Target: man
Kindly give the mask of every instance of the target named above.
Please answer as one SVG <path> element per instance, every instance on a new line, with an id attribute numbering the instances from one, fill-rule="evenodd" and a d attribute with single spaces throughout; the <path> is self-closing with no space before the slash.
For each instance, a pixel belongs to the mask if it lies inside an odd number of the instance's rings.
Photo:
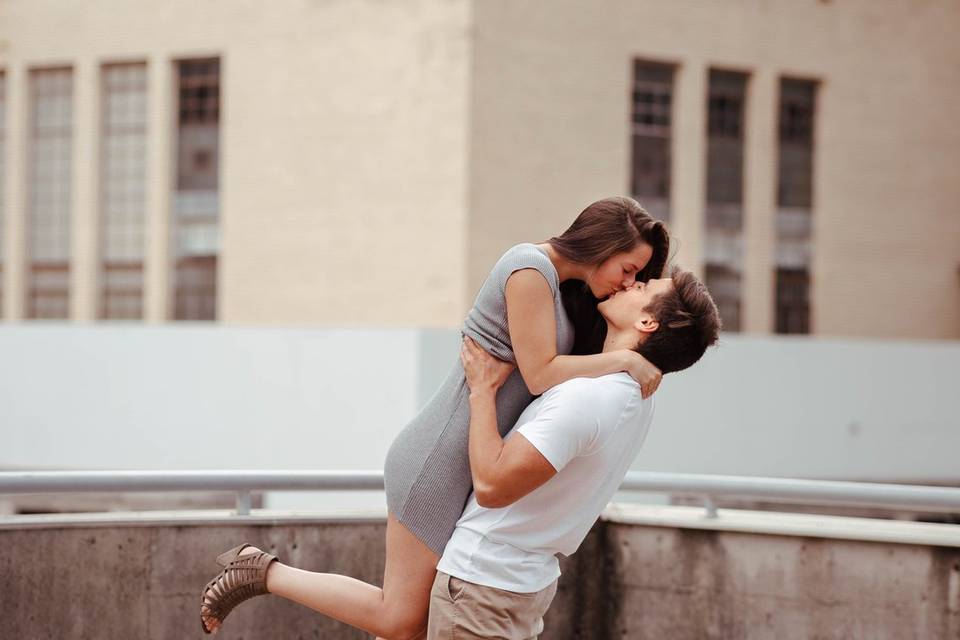
<path id="1" fill-rule="evenodd" d="M 550 389 L 530 404 L 503 440 L 497 430 L 495 395 L 514 366 L 494 359 L 467 338 L 461 354 L 470 391 L 471 415 L 469 453 L 474 490 L 438 565 L 438 572 L 431 594 L 428 639 L 502 638 L 524 640 L 536 638 L 543 628 L 542 618 L 555 594 L 560 571 L 556 554 L 572 555 L 615 492 L 645 439 L 653 415 L 654 400 L 642 398 L 639 385 L 626 373 L 569 380 Z M 670 278 L 640 282 L 604 300 L 598 307 L 608 326 L 603 351 L 634 348 L 665 374 L 692 366 L 717 339 L 720 326 L 718 311 L 703 284 L 688 272 L 674 269 Z"/>

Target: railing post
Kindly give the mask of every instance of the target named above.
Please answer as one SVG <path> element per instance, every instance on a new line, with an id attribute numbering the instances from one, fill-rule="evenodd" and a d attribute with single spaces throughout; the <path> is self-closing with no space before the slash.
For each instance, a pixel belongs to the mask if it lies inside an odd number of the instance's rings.
<path id="1" fill-rule="evenodd" d="M 706 510 L 706 518 L 717 518 L 718 516 L 716 503 L 714 501 L 712 496 L 708 494 L 703 496 L 704 506 Z"/>
<path id="2" fill-rule="evenodd" d="M 251 507 L 251 492 L 248 490 L 244 491 L 238 491 L 236 495 L 236 511 L 235 515 L 249 515 Z"/>

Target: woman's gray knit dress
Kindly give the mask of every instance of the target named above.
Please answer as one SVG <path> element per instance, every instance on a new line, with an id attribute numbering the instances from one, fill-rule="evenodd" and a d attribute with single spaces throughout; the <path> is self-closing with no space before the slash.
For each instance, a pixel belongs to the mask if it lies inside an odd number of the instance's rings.
<path id="1" fill-rule="evenodd" d="M 469 412 L 468 389 L 462 364 L 458 359 L 442 386 L 422 410 L 398 435 L 387 454 L 384 472 L 388 509 L 408 530 L 440 556 L 461 515 L 472 486 L 468 454 Z M 573 329 L 562 304 L 557 271 L 545 252 L 534 245 L 525 243 L 512 247 L 499 259 L 481 288 L 464 324 L 463 334 L 471 337 L 487 352 L 504 361 L 516 362 L 508 330 L 505 290 L 507 278 L 517 270 L 532 268 L 543 274 L 553 293 L 557 331 L 557 354 L 569 354 L 573 345 Z M 505 436 L 532 398 L 518 370 L 514 370 L 496 396 L 499 433 Z"/>

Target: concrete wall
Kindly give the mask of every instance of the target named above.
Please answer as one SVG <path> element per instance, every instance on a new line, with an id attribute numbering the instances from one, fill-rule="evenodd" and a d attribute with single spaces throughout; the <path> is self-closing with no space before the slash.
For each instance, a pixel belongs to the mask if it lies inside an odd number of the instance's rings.
<path id="1" fill-rule="evenodd" d="M 0 599 L 4 621 L 4 637 L 97 639 L 135 636 L 144 640 L 203 638 L 199 620 L 199 604 L 204 585 L 220 571 L 214 557 L 244 540 L 278 555 L 286 563 L 307 570 L 341 573 L 375 584 L 382 583 L 384 523 L 329 524 L 306 526 L 231 526 L 224 523 L 207 526 L 129 527 L 12 530 L 0 528 L 4 551 L 0 556 L 0 574 L 4 579 L 4 597 Z M 371 637 L 281 598 L 259 598 L 234 611 L 218 638 L 337 638 L 363 640 Z"/>
<path id="2" fill-rule="evenodd" d="M 779 76 L 786 75 L 820 81 L 815 135 L 812 332 L 829 336 L 960 338 L 960 217 L 957 213 L 960 185 L 951 169 L 960 163 L 960 132 L 951 120 L 960 106 L 960 86 L 950 78 L 960 63 L 960 50 L 954 34 L 960 23 L 960 5 L 949 0 L 926 2 L 812 2 L 749 0 L 733 3 L 672 3 L 613 0 L 588 13 L 577 1 L 523 2 L 497 0 L 476 3 L 471 109 L 469 291 L 475 290 L 503 249 L 521 240 L 538 241 L 562 232 L 588 202 L 629 190 L 631 61 L 638 58 L 675 64 L 672 229 L 679 241 L 678 261 L 697 270 L 703 263 L 704 233 L 707 73 L 711 67 L 749 72 L 745 152 L 745 270 L 743 310 L 746 331 L 766 333 L 773 330 L 773 257 Z"/>
<path id="3" fill-rule="evenodd" d="M 682 529 L 663 529 L 609 524 L 605 530 L 608 553 L 612 560 L 610 592 L 615 595 L 612 615 L 607 621 L 611 637 L 638 639 L 681 638 L 725 639 L 734 638 L 951 638 L 960 633 L 960 550 L 954 547 L 932 547 Z"/>
<path id="4" fill-rule="evenodd" d="M 561 563 L 563 575 L 542 636 L 551 640 L 670 638 L 953 638 L 960 630 L 960 536 L 951 547 L 905 541 L 898 543 L 660 526 L 645 526 L 599 521 L 576 554 Z M 5 586 L 0 605 L 5 637 L 113 638 L 133 635 L 145 639 L 201 637 L 197 618 L 203 585 L 218 572 L 214 556 L 244 540 L 276 554 L 284 563 L 312 571 L 341 573 L 380 585 L 384 564 L 382 519 L 341 520 L 303 515 L 262 514 L 231 521 L 229 516 L 179 513 L 125 518 L 123 514 L 101 517 L 0 519 L 0 582 Z M 266 596 L 244 603 L 231 614 L 220 633 L 223 638 L 364 638 L 368 636 L 278 597 Z M 939 531 L 957 526 L 893 523 L 888 525 Z"/>

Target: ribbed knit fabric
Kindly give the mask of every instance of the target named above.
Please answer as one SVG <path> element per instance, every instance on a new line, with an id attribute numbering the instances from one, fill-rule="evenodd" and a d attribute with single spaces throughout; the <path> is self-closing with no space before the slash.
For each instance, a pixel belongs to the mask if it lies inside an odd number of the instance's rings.
<path id="1" fill-rule="evenodd" d="M 388 510 L 417 537 L 440 556 L 463 510 L 472 487 L 468 453 L 469 416 L 468 390 L 462 365 L 458 358 L 443 384 L 422 410 L 398 435 L 387 454 L 384 471 Z M 526 243 L 512 247 L 498 260 L 478 294 L 473 307 L 467 315 L 462 332 L 472 338 L 484 349 L 501 360 L 516 362 L 507 326 L 505 292 L 506 279 L 519 269 L 534 268 L 544 275 L 553 293 L 557 331 L 557 353 L 569 354 L 574 341 L 573 329 L 562 305 L 557 272 L 547 255 L 533 244 Z M 533 398 L 516 369 L 498 393 L 496 398 L 499 432 L 504 436 Z"/>

